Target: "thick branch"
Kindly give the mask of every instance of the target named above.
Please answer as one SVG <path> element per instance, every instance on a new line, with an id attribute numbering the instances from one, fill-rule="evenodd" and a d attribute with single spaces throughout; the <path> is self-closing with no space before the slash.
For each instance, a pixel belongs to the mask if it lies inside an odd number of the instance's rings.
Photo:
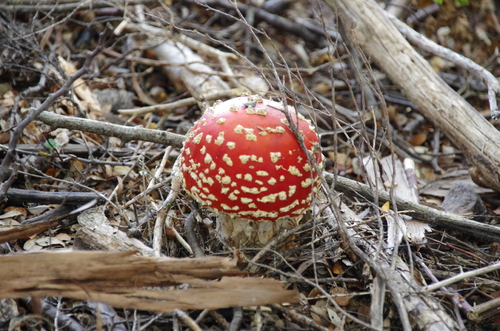
<path id="1" fill-rule="evenodd" d="M 352 40 L 356 40 L 368 57 L 375 62 L 404 93 L 423 115 L 435 124 L 468 158 L 474 167 L 471 171 L 472 178 L 479 184 L 500 191 L 500 142 L 500 133 L 469 104 L 459 95 L 443 82 L 424 58 L 416 52 L 391 22 L 386 17 L 379 5 L 374 0 L 327 0 L 328 4 L 338 10 L 339 16 L 352 36 Z"/>

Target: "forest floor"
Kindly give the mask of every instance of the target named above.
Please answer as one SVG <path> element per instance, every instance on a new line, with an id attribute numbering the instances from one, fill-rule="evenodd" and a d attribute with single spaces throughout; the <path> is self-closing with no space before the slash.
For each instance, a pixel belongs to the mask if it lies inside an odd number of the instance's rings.
<path id="1" fill-rule="evenodd" d="M 327 1 L 240 1 L 137 1 L 9 0 L 0 3 L 0 197 L 0 330 L 390 330 L 419 329 L 500 330 L 499 233 L 500 199 L 496 190 L 475 184 L 468 173 L 473 165 L 444 128 L 436 127 L 364 53 Z M 174 165 L 186 132 L 212 102 L 238 96 L 247 91 L 279 101 L 284 99 L 316 124 L 325 161 L 324 190 L 297 228 L 276 238 L 266 247 L 232 247 L 219 239 L 214 216 L 178 187 Z M 498 3 L 486 0 L 465 3 L 413 0 L 400 7 L 384 8 L 427 38 L 475 62 L 500 77 Z M 416 48 L 443 80 L 496 130 L 499 124 L 491 116 L 486 83 L 454 63 Z M 387 199 L 380 191 L 392 192 L 406 185 L 393 179 L 396 171 L 409 174 L 407 190 Z M 412 208 L 401 208 L 413 196 Z M 433 283 L 450 279 L 449 283 L 433 287 Z M 396 230 L 404 223 L 408 230 Z"/>

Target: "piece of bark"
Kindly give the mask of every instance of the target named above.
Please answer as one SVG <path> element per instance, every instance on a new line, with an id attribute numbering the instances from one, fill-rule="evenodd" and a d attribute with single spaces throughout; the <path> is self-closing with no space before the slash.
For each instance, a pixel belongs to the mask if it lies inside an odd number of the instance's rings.
<path id="1" fill-rule="evenodd" d="M 338 12 L 340 19 L 344 21 L 352 40 L 359 43 L 366 56 L 384 71 L 388 76 L 405 94 L 424 116 L 434 123 L 465 155 L 473 165 L 471 175 L 476 183 L 500 191 L 500 133 L 480 114 L 458 94 L 443 82 L 424 58 L 416 52 L 401 34 L 387 18 L 378 4 L 372 0 L 327 0 L 328 4 Z"/>
<path id="2" fill-rule="evenodd" d="M 212 257 L 197 259 L 160 258 L 137 256 L 130 252 L 121 253 L 109 252 L 64 251 L 50 251 L 37 253 L 0 256 L 0 298 L 20 298 L 28 296 L 59 296 L 83 300 L 103 302 L 119 308 L 148 310 L 162 312 L 171 312 L 175 309 L 213 309 L 252 305 L 265 305 L 275 303 L 297 303 L 299 299 L 298 292 L 284 289 L 282 282 L 272 279 L 245 277 L 237 277 L 246 274 L 237 268 L 237 261 L 228 258 Z M 184 290 L 169 287 L 188 283 L 188 288 Z"/>
<path id="3" fill-rule="evenodd" d="M 129 238 L 125 233 L 114 227 L 111 224 L 104 214 L 102 207 L 97 207 L 84 212 L 78 216 L 78 222 L 82 227 L 77 232 L 74 239 L 74 249 L 81 250 L 99 250 L 121 252 L 132 251 L 136 251 L 140 254 L 146 256 L 154 256 L 153 249 L 147 246 L 140 241 L 134 238 Z"/>

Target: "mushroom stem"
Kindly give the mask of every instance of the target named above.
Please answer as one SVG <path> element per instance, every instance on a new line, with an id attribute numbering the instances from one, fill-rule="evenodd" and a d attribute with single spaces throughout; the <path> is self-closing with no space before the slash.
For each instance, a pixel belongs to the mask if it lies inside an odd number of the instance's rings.
<path id="1" fill-rule="evenodd" d="M 259 221 L 257 222 L 237 217 L 232 217 L 226 213 L 222 212 L 217 215 L 217 230 L 223 242 L 236 247 L 247 246 L 250 244 L 260 246 L 265 246 L 270 240 L 278 235 L 285 230 L 291 229 L 298 225 L 302 217 L 293 219 L 289 218 L 283 218 L 276 221 Z"/>

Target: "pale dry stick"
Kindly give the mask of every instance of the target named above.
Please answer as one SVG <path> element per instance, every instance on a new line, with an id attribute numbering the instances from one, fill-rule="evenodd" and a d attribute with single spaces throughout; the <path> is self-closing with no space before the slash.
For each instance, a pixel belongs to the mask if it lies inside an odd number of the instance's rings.
<path id="1" fill-rule="evenodd" d="M 163 242 L 162 240 L 165 226 L 167 227 L 173 232 L 175 237 L 180 244 L 188 251 L 190 255 L 193 255 L 193 251 L 190 246 L 172 225 L 172 219 L 176 214 L 171 210 L 165 213 L 159 210 L 157 205 L 153 202 L 150 202 L 154 209 L 158 211 L 158 215 L 155 224 L 153 238 L 153 246 L 154 256 L 161 257 L 161 250 Z"/>
<path id="2" fill-rule="evenodd" d="M 423 35 L 412 29 L 404 23 L 399 20 L 393 15 L 385 11 L 386 16 L 394 25 L 411 43 L 432 54 L 436 55 L 461 67 L 472 73 L 484 81 L 488 88 L 488 97 L 492 119 L 496 119 L 500 118 L 500 111 L 498 108 L 496 97 L 496 93 L 500 93 L 500 83 L 494 75 L 490 72 L 470 59 L 436 43 Z"/>
<path id="3" fill-rule="evenodd" d="M 128 56 L 108 49 L 104 49 L 103 52 L 104 54 L 114 58 L 119 59 L 123 61 L 129 61 L 133 62 L 147 66 L 155 66 L 153 67 L 167 66 L 188 67 L 192 64 L 198 64 L 202 63 L 208 65 L 209 67 L 216 66 L 215 64 L 207 63 L 200 61 L 194 61 L 188 62 L 181 64 L 177 63 L 173 63 L 169 61 L 165 61 L 149 59 L 141 57 L 132 56 Z M 202 71 L 198 70 L 190 69 L 195 73 L 206 75 L 215 75 L 226 78 L 239 78 L 244 76 L 240 74 L 238 75 L 229 75 L 221 71 L 214 70 L 213 72 Z M 322 68 L 318 66 L 318 69 L 315 68 L 315 70 L 319 70 Z M 306 68 L 301 70 L 307 70 Z"/>
<path id="4" fill-rule="evenodd" d="M 487 273 L 495 271 L 500 269 L 500 262 L 495 263 L 495 264 L 485 267 L 458 274 L 454 276 L 436 283 L 429 285 L 423 287 L 422 290 L 427 292 L 436 290 L 442 287 L 445 287 L 465 279 L 481 275 Z"/>
<path id="5" fill-rule="evenodd" d="M 451 291 L 446 287 L 441 287 L 442 291 L 450 295 L 450 299 L 454 306 L 455 316 L 461 330 L 466 330 L 459 310 L 458 309 L 467 314 L 472 308 L 462 295 L 460 295 L 455 291 Z M 412 253 L 413 260 L 417 262 L 431 280 L 435 283 L 439 282 L 438 280 L 420 257 L 416 253 Z"/>
<path id="6" fill-rule="evenodd" d="M 173 313 L 192 330 L 195 331 L 202 331 L 201 327 L 187 314 L 183 311 L 179 309 L 175 309 Z"/>
<path id="7" fill-rule="evenodd" d="M 385 263 L 386 269 L 382 268 L 381 264 L 384 254 L 382 253 L 378 254 L 375 244 L 362 236 L 361 231 L 353 229 L 360 225 L 361 221 L 347 206 L 342 203 L 339 207 L 335 198 L 330 189 L 326 193 L 330 195 L 330 208 L 327 208 L 323 211 L 332 225 L 337 227 L 342 239 L 347 243 L 352 251 L 356 255 L 371 267 L 380 279 L 385 283 L 391 294 L 395 306 L 399 314 L 399 318 L 402 325 L 403 330 L 407 331 L 411 331 L 412 329 L 408 314 L 401 294 L 389 280 L 389 275 L 385 272 L 388 270 L 393 275 L 399 276 L 391 267 L 389 263 Z M 366 251 L 370 252 L 372 256 L 368 256 L 358 245 L 362 245 Z M 373 258 L 373 252 L 377 252 L 377 262 Z M 404 282 L 399 281 L 399 286 L 405 286 Z M 405 292 L 410 289 L 405 287 Z"/>
<path id="8" fill-rule="evenodd" d="M 148 113 L 155 112 L 169 113 L 179 108 L 184 107 L 195 105 L 200 101 L 193 97 L 186 98 L 166 104 L 160 104 L 152 106 L 130 109 L 119 109 L 118 112 L 123 115 L 139 115 Z M 220 91 L 208 94 L 202 96 L 204 100 L 214 100 L 239 96 L 245 92 L 246 90 L 239 88 L 236 88 L 228 90 Z"/>
<path id="9" fill-rule="evenodd" d="M 165 200 L 159 208 L 155 203 L 151 201 L 151 203 L 154 208 L 158 213 L 155 223 L 153 238 L 153 249 L 155 253 L 155 256 L 161 256 L 161 250 L 162 244 L 163 232 L 168 214 L 169 213 L 163 210 L 169 207 L 174 202 L 177 197 L 178 192 L 180 192 L 182 179 L 180 173 L 179 166 L 180 158 L 178 158 L 174 164 L 172 168 L 172 183 L 170 192 Z M 192 255 L 193 251 L 189 245 L 182 237 L 172 225 L 171 230 L 173 231 L 176 238 L 183 247 Z M 167 224 L 172 222 L 169 221 Z"/>
<path id="10" fill-rule="evenodd" d="M 168 31 L 142 23 L 143 24 L 136 24 L 126 20 L 122 23 L 129 29 L 143 32 L 165 38 L 172 39 L 188 47 L 206 55 L 217 58 L 224 73 L 229 77 L 234 77 L 234 74 L 227 60 L 232 59 L 237 60 L 238 58 L 235 54 L 223 52 L 182 34 L 173 34 L 169 31 Z M 239 86 L 240 84 L 236 82 L 236 86 Z"/>
<path id="11" fill-rule="evenodd" d="M 151 192 L 161 187 L 167 183 L 171 181 L 172 177 L 171 176 L 167 178 L 162 182 L 160 182 L 154 185 L 142 192 L 137 195 L 126 203 L 125 202 L 124 208 L 126 208 L 135 203 L 140 199 L 147 195 Z"/>
<path id="12" fill-rule="evenodd" d="M 467 317 L 471 320 L 477 323 L 488 317 L 498 316 L 498 312 L 500 309 L 500 298 L 495 298 L 491 300 L 473 307 L 467 314 Z"/>
<path id="13" fill-rule="evenodd" d="M 163 171 L 168 160 L 170 154 L 172 150 L 172 146 L 168 146 L 165 151 L 162 159 L 160 164 L 157 168 L 154 175 L 151 179 L 146 190 L 150 190 L 154 185 L 154 182 L 159 179 Z"/>
<path id="14" fill-rule="evenodd" d="M 233 77 L 235 77 L 234 73 L 231 68 L 228 61 L 230 59 L 234 60 L 238 60 L 238 58 L 235 54 L 231 53 L 223 52 L 194 39 L 188 37 L 182 34 L 175 34 L 174 39 L 195 50 L 206 55 L 214 57 L 218 59 L 222 70 L 229 78 L 231 82 L 237 87 L 241 87 L 241 84 Z"/>

